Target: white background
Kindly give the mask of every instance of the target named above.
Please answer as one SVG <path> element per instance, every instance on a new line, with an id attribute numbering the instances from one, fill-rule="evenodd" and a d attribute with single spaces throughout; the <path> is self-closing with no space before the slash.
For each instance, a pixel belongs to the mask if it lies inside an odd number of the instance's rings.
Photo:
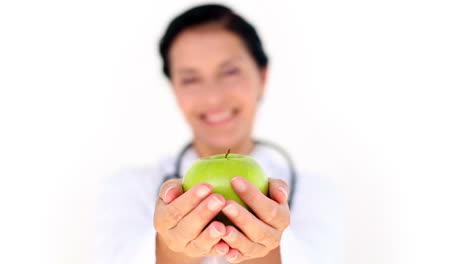
<path id="1" fill-rule="evenodd" d="M 288 149 L 301 169 L 316 172 L 333 179 L 342 187 L 346 200 L 346 263 L 466 263 L 467 227 L 468 128 L 467 124 L 468 52 L 468 10 L 462 1 L 360 1 L 238 1 L 225 1 L 256 26 L 271 58 L 271 69 L 267 95 L 260 110 L 255 135 L 277 142 Z M 162 156 L 178 150 L 190 137 L 189 130 L 179 113 L 167 82 L 162 75 L 156 44 L 169 20 L 179 12 L 199 1 L 18 1 L 0 4 L 0 209 L 1 263 L 93 263 L 95 183 L 102 176 L 110 175 L 120 168 L 154 163 Z"/>

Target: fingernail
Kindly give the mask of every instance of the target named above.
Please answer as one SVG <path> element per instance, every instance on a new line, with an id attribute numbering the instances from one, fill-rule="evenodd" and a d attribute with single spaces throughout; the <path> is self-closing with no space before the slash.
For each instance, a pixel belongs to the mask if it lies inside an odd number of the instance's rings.
<path id="1" fill-rule="evenodd" d="M 219 254 L 223 255 L 226 254 L 229 249 L 228 247 L 224 246 L 220 247 L 222 246 L 216 246 L 216 250 Z"/>
<path id="2" fill-rule="evenodd" d="M 221 232 L 219 231 L 213 226 L 210 230 L 210 236 L 214 238 L 215 237 L 217 237 L 221 235 Z"/>
<path id="3" fill-rule="evenodd" d="M 211 190 L 206 186 L 204 185 L 200 185 L 198 190 L 197 191 L 197 196 L 201 198 L 202 198 L 209 194 Z"/>
<path id="4" fill-rule="evenodd" d="M 237 252 L 234 253 L 229 256 L 226 256 L 229 261 L 232 261 L 236 259 L 237 257 Z"/>
<path id="5" fill-rule="evenodd" d="M 170 190 L 175 189 L 173 188 L 177 186 L 175 185 L 171 185 L 170 188 L 169 186 L 165 192 L 164 196 L 164 200 L 167 200 L 167 196 Z"/>
<path id="6" fill-rule="evenodd" d="M 220 209 L 223 204 L 221 200 L 215 196 L 212 196 L 207 205 L 208 209 L 212 211 L 216 211 Z"/>
<path id="7" fill-rule="evenodd" d="M 242 178 L 243 177 L 236 177 L 232 179 L 232 182 L 233 186 L 236 190 L 237 191 L 241 192 L 245 191 L 247 187 Z"/>
<path id="8" fill-rule="evenodd" d="M 232 234 L 234 233 L 232 230 L 232 229 L 229 230 L 231 231 L 222 238 L 227 241 L 231 241 L 233 238 Z"/>
<path id="9" fill-rule="evenodd" d="M 281 191 L 282 192 L 285 198 L 286 201 L 288 198 L 288 193 L 286 189 L 281 184 L 278 188 L 280 192 Z"/>
<path id="10" fill-rule="evenodd" d="M 223 211 L 223 212 L 229 216 L 234 217 L 236 217 L 238 214 L 238 210 L 234 205 L 230 204 L 224 208 Z"/>

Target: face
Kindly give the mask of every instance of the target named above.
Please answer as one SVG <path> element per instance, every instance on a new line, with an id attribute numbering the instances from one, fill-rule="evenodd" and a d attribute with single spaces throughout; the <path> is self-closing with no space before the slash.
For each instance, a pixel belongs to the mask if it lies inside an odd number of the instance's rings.
<path id="1" fill-rule="evenodd" d="M 186 120 L 191 127 L 195 141 L 210 147 L 224 151 L 251 138 L 258 101 L 264 92 L 266 73 L 266 69 L 260 69 L 240 38 L 235 34 L 218 27 L 206 26 L 184 31 L 176 38 L 169 52 L 171 83 L 179 106 Z"/>

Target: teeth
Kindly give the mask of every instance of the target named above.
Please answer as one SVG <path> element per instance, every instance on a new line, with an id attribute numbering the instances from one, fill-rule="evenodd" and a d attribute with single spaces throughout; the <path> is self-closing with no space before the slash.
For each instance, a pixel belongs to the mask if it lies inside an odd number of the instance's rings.
<path id="1" fill-rule="evenodd" d="M 231 117 L 233 113 L 233 111 L 225 111 L 220 113 L 214 114 L 207 114 L 206 116 L 206 120 L 210 122 L 217 122 L 222 121 L 226 119 Z"/>

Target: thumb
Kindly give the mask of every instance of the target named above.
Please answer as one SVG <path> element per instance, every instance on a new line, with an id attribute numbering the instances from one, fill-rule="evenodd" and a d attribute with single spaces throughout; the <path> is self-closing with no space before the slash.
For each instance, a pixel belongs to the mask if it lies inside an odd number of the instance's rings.
<path id="1" fill-rule="evenodd" d="M 281 204 L 288 202 L 289 190 L 288 184 L 284 181 L 280 179 L 276 179 L 270 178 L 269 181 L 269 193 L 270 197 L 278 203 Z"/>
<path id="2" fill-rule="evenodd" d="M 164 202 L 164 203 L 168 204 L 170 203 L 178 197 L 183 194 L 182 181 L 181 179 L 171 179 L 163 183 L 160 189 L 159 196 Z"/>

